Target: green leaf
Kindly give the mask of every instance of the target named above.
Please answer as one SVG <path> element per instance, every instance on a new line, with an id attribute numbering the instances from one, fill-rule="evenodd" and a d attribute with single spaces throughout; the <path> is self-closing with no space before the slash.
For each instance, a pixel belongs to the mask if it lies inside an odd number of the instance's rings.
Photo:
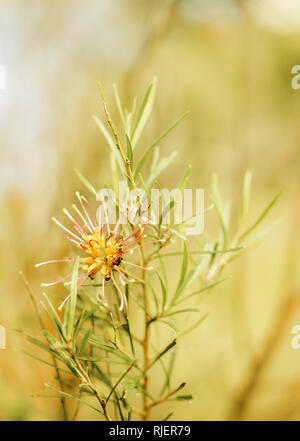
<path id="1" fill-rule="evenodd" d="M 113 190 L 114 190 L 116 194 L 118 190 L 118 177 L 116 164 L 116 160 L 115 156 L 113 152 L 110 152 L 110 164 L 112 175 Z"/>
<path id="2" fill-rule="evenodd" d="M 201 274 L 203 257 L 201 256 L 195 263 L 188 274 L 177 288 L 171 302 L 172 307 L 180 295 L 184 292 L 185 288 L 186 290 L 190 284 Z"/>
<path id="3" fill-rule="evenodd" d="M 44 329 L 42 331 L 47 340 L 50 345 L 54 345 L 58 343 L 59 345 L 59 341 L 48 331 Z"/>
<path id="4" fill-rule="evenodd" d="M 188 179 L 190 173 L 192 168 L 192 165 L 189 165 L 183 176 L 183 177 L 180 182 L 178 187 L 182 192 L 185 189 Z"/>
<path id="5" fill-rule="evenodd" d="M 176 339 L 174 339 L 171 343 L 166 346 L 154 359 L 150 364 L 148 368 L 149 369 L 164 355 L 171 349 L 176 345 Z"/>
<path id="6" fill-rule="evenodd" d="M 190 251 L 189 254 L 192 255 L 196 255 L 201 254 L 199 255 L 206 254 L 214 255 L 217 254 L 222 254 L 234 252 L 238 251 L 243 250 L 246 248 L 242 246 L 239 247 L 237 247 L 225 250 L 210 250 L 194 251 Z M 161 253 L 156 256 L 153 256 L 153 259 L 158 258 L 159 258 L 183 255 L 185 253 L 181 252 L 175 252 L 171 253 L 165 253 L 161 254 Z"/>
<path id="7" fill-rule="evenodd" d="M 132 361 L 129 357 L 114 346 L 100 340 L 95 336 L 93 335 L 88 338 L 88 343 L 104 351 L 113 353 L 116 356 L 126 361 L 126 363 L 131 363 Z"/>
<path id="8" fill-rule="evenodd" d="M 79 264 L 79 259 L 77 256 L 74 266 L 71 283 L 71 290 L 70 294 L 69 307 L 67 320 L 66 324 L 67 334 L 68 337 L 72 337 L 75 318 L 75 314 L 77 297 L 77 283 Z"/>
<path id="9" fill-rule="evenodd" d="M 97 194 L 96 190 L 92 184 L 87 180 L 79 170 L 75 168 L 74 170 L 80 180 L 84 185 L 91 193 L 95 195 Z"/>
<path id="10" fill-rule="evenodd" d="M 47 366 L 54 367 L 52 368 L 57 369 L 69 374 L 69 371 L 60 367 L 53 365 L 55 364 L 50 363 L 45 360 L 42 359 L 37 356 L 26 351 L 21 349 L 17 349 L 21 352 L 30 357 L 47 365 Z"/>
<path id="11" fill-rule="evenodd" d="M 225 217 L 225 213 L 220 194 L 219 189 L 218 178 L 216 174 L 215 173 L 212 177 L 212 199 L 214 203 L 218 217 L 220 222 L 222 234 L 223 244 L 223 248 L 226 248 L 227 240 L 227 229 Z"/>
<path id="12" fill-rule="evenodd" d="M 183 302 L 192 297 L 208 290 L 211 289 L 224 281 L 229 279 L 229 277 L 226 277 L 226 278 L 219 280 L 206 286 L 201 288 L 186 296 L 177 301 L 176 304 L 177 305 Z"/>
<path id="13" fill-rule="evenodd" d="M 99 339 L 94 335 L 93 335 L 88 338 L 88 343 L 98 348 L 99 349 L 106 351 L 116 351 L 116 349 L 113 345 L 106 343 L 106 342 Z"/>
<path id="14" fill-rule="evenodd" d="M 132 141 L 132 147 L 135 147 L 140 136 L 146 124 L 151 113 L 154 101 L 156 90 L 156 86 L 157 82 L 155 77 L 152 82 L 147 91 L 142 104 L 134 127 L 132 133 L 131 137 Z"/>
<path id="15" fill-rule="evenodd" d="M 77 354 L 80 355 L 83 351 L 90 335 L 92 331 L 91 329 L 88 329 L 85 334 L 83 338 Z"/>
<path id="16" fill-rule="evenodd" d="M 271 201 L 262 213 L 258 218 L 253 224 L 253 225 L 244 232 L 239 239 L 239 242 L 242 242 L 254 229 L 258 227 L 258 226 L 263 220 L 275 204 L 281 195 L 281 192 L 279 192 Z"/>
<path id="17" fill-rule="evenodd" d="M 178 314 L 189 312 L 200 312 L 200 309 L 198 308 L 188 308 L 180 310 L 169 312 L 171 313 L 164 314 L 164 317 L 168 317 Z"/>
<path id="18" fill-rule="evenodd" d="M 120 154 L 116 146 L 115 142 L 105 127 L 102 122 L 98 117 L 94 115 L 93 117 L 96 123 L 100 129 L 108 144 L 112 152 L 117 160 L 119 166 L 122 173 L 126 174 L 126 172 L 125 167 Z"/>
<path id="19" fill-rule="evenodd" d="M 45 304 L 41 300 L 41 305 L 44 310 L 46 313 L 53 327 L 56 331 L 58 335 L 61 339 L 62 341 L 66 342 L 64 333 L 63 328 L 54 318 L 50 313 L 47 308 Z"/>
<path id="20" fill-rule="evenodd" d="M 124 364 L 130 364 L 130 360 L 122 360 L 106 357 L 88 356 L 78 356 L 77 358 L 80 360 L 88 361 L 93 362 L 99 362 L 108 363 L 119 364 L 123 365 Z"/>
<path id="21" fill-rule="evenodd" d="M 45 351 L 50 353 L 50 354 L 54 355 L 54 351 L 46 344 L 38 340 L 24 332 L 24 331 L 16 329 L 15 331 L 18 332 L 22 333 L 27 341 L 28 341 L 41 349 L 45 350 Z"/>
<path id="22" fill-rule="evenodd" d="M 203 316 L 191 326 L 183 332 L 181 333 L 179 337 L 181 338 L 185 335 L 186 335 L 190 332 L 196 328 L 208 317 L 209 313 L 208 313 Z"/>
<path id="23" fill-rule="evenodd" d="M 176 326 L 175 324 L 168 320 L 157 319 L 159 320 L 156 320 L 167 325 L 177 333 L 181 332 L 180 331 Z"/>
<path id="24" fill-rule="evenodd" d="M 174 151 L 166 158 L 161 159 L 161 160 L 158 165 L 149 176 L 147 180 L 146 181 L 147 186 L 151 187 L 150 186 L 155 180 L 170 164 L 175 158 L 176 157 L 178 153 L 177 151 Z"/>
<path id="25" fill-rule="evenodd" d="M 186 385 L 186 382 L 182 382 L 174 391 L 173 393 L 176 393 L 183 389 Z"/>
<path id="26" fill-rule="evenodd" d="M 131 143 L 129 138 L 127 134 L 126 133 L 127 149 L 127 156 L 130 162 L 131 167 L 132 167 L 133 161 L 133 152 Z"/>
<path id="27" fill-rule="evenodd" d="M 127 311 L 125 317 L 126 322 L 125 329 L 127 332 L 129 337 L 131 349 L 133 356 L 134 358 L 135 356 L 135 352 L 133 340 L 133 336 L 132 336 L 130 323 L 128 319 L 128 316 Z M 127 299 L 128 309 L 129 307 L 129 287 L 128 282 L 125 286 L 125 294 Z"/>
<path id="28" fill-rule="evenodd" d="M 134 172 L 134 177 L 136 178 L 140 172 L 148 155 L 151 151 L 160 141 L 162 139 L 170 132 L 187 116 L 189 112 L 187 112 L 179 118 L 167 129 L 153 141 L 151 145 L 146 148 L 143 153 L 142 156 L 138 162 L 137 166 Z"/>
<path id="29" fill-rule="evenodd" d="M 153 296 L 154 301 L 156 309 L 156 312 L 158 315 L 159 311 L 159 304 L 157 296 L 153 287 L 150 281 L 148 281 L 149 286 L 152 294 Z"/>
<path id="30" fill-rule="evenodd" d="M 62 326 L 62 322 L 56 310 L 53 305 L 48 296 L 45 292 L 43 292 L 43 296 L 44 296 L 50 308 L 53 313 L 53 315 L 54 315 L 57 322 Z"/>
<path id="31" fill-rule="evenodd" d="M 167 377 L 165 382 L 160 392 L 160 395 L 161 397 L 167 388 L 170 389 L 171 382 L 171 378 L 173 371 L 175 365 L 176 351 L 173 351 L 171 355 L 168 369 L 167 373 Z"/>
<path id="32" fill-rule="evenodd" d="M 193 397 L 192 395 L 179 395 L 181 396 L 177 396 L 176 399 L 176 400 L 181 401 L 190 401 L 194 398 Z"/>
<path id="33" fill-rule="evenodd" d="M 242 205 L 241 208 L 240 225 L 244 224 L 245 221 L 247 217 L 249 211 L 250 199 L 251 188 L 252 174 L 250 171 L 247 171 L 244 178 L 243 191 Z"/>
<path id="34" fill-rule="evenodd" d="M 173 414 L 175 412 L 171 412 L 161 421 L 165 421 L 169 420 L 169 419 Z"/>
<path id="35" fill-rule="evenodd" d="M 169 203 L 164 209 L 160 217 L 159 222 L 159 226 L 161 226 L 163 221 L 164 221 L 169 212 L 170 211 L 171 211 L 175 204 L 175 203 L 174 199 L 169 202 Z"/>
<path id="36" fill-rule="evenodd" d="M 160 282 L 162 294 L 162 311 L 164 311 L 167 299 L 167 291 L 164 283 L 158 272 L 156 270 L 156 274 Z"/>
<path id="37" fill-rule="evenodd" d="M 87 406 L 91 408 L 97 412 L 103 414 L 100 410 L 95 407 L 84 401 L 78 396 L 74 394 L 68 393 L 60 390 L 49 384 L 45 383 L 45 386 L 50 389 L 58 393 L 61 399 L 61 397 L 64 397 L 71 398 L 79 401 Z"/>
<path id="38" fill-rule="evenodd" d="M 120 99 L 118 91 L 116 84 L 113 84 L 113 88 L 116 102 L 117 106 L 121 119 L 123 126 L 125 126 L 126 122 L 124 113 Z"/>
<path id="39" fill-rule="evenodd" d="M 186 242 L 187 241 L 183 240 L 183 253 L 181 271 L 180 278 L 179 280 L 177 289 L 179 289 L 179 288 L 183 282 L 186 276 L 187 269 L 188 265 L 188 255 L 187 251 Z"/>

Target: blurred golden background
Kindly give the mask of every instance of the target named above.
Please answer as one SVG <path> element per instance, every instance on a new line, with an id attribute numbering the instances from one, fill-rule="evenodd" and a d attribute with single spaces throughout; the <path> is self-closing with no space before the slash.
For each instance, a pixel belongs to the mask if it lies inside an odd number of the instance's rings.
<path id="1" fill-rule="evenodd" d="M 49 393 L 43 384 L 53 377 L 53 371 L 15 349 L 29 349 L 22 337 L 12 330 L 17 327 L 38 336 L 38 325 L 32 304 L 18 271 L 23 270 L 37 298 L 41 296 L 40 282 L 55 279 L 61 267 L 55 265 L 43 270 L 34 269 L 34 263 L 67 254 L 68 246 L 49 218 L 73 202 L 75 189 L 84 190 L 73 170 L 76 166 L 97 188 L 110 183 L 109 154 L 105 141 L 92 118 L 92 114 L 103 115 L 97 84 L 101 80 L 109 102 L 113 102 L 111 85 L 115 82 L 118 86 L 123 102 L 130 106 L 135 95 L 141 100 L 154 74 L 158 77 L 158 91 L 154 110 L 143 140 L 146 145 L 188 109 L 191 113 L 161 145 L 166 156 L 175 149 L 180 153 L 171 168 L 162 175 L 161 184 L 174 188 L 188 163 L 193 165 L 189 186 L 205 189 L 208 205 L 211 173 L 218 172 L 223 196 L 233 202 L 233 218 L 238 209 L 244 172 L 250 169 L 253 173 L 251 212 L 254 219 L 279 189 L 284 193 L 265 224 L 280 217 L 283 221 L 263 239 L 261 245 L 231 264 L 226 271 L 233 278 L 215 289 L 202 303 L 202 309 L 210 315 L 199 329 L 179 341 L 180 355 L 174 382 L 187 381 L 187 391 L 194 394 L 193 402 L 164 404 L 163 415 L 174 409 L 173 420 L 240 419 L 300 419 L 300 350 L 291 349 L 292 327 L 300 323 L 299 284 L 300 187 L 299 182 L 300 150 L 300 91 L 291 88 L 292 66 L 300 64 L 300 4 L 295 0 L 112 0 L 71 0 L 44 2 L 33 0 L 2 0 L 0 8 L 0 64 L 6 68 L 6 90 L 0 90 L 1 189 L 0 270 L 0 322 L 7 330 L 7 350 L 0 350 L 0 420 L 51 420 L 62 419 L 58 400 L 31 398 L 31 394 Z M 95 419 L 95 414 L 81 407 L 77 419 Z M 151 382 L 159 381 L 157 370 L 153 372 Z M 156 410 L 152 418 L 159 417 L 162 411 Z"/>

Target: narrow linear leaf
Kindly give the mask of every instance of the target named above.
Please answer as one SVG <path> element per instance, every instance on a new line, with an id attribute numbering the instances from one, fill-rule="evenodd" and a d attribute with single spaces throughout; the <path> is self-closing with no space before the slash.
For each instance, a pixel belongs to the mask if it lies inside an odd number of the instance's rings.
<path id="1" fill-rule="evenodd" d="M 164 355 L 171 349 L 176 345 L 176 339 L 175 339 L 168 345 L 157 355 L 149 366 L 148 369 L 149 369 Z"/>
<path id="2" fill-rule="evenodd" d="M 191 326 L 183 332 L 181 333 L 179 337 L 181 338 L 185 335 L 186 335 L 190 332 L 195 329 L 208 317 L 209 313 L 208 313 L 203 316 Z"/>
<path id="3" fill-rule="evenodd" d="M 151 113 L 155 97 L 157 81 L 155 77 L 152 82 L 147 91 L 138 114 L 137 120 L 133 129 L 131 138 L 132 140 L 132 145 L 134 149 L 140 136 L 148 120 Z"/>
<path id="4" fill-rule="evenodd" d="M 254 223 L 251 227 L 246 230 L 241 236 L 239 240 L 239 242 L 242 242 L 257 226 L 261 223 L 268 213 L 272 208 L 275 204 L 281 195 L 283 193 L 279 192 L 271 201 L 266 208 Z"/>
<path id="5" fill-rule="evenodd" d="M 242 225 L 245 221 L 247 217 L 249 211 L 250 199 L 251 188 L 252 174 L 250 171 L 247 171 L 244 178 L 243 191 L 242 203 L 241 210 L 240 225 Z"/>
<path id="6" fill-rule="evenodd" d="M 173 151 L 170 156 L 167 157 L 162 159 L 159 163 L 157 167 L 155 169 L 150 175 L 146 181 L 146 183 L 150 188 L 150 186 L 155 180 L 171 163 L 174 160 L 178 153 L 177 151 Z"/>
<path id="7" fill-rule="evenodd" d="M 173 306 L 178 298 L 199 275 L 201 274 L 203 257 L 201 256 L 195 263 L 188 274 L 177 288 L 171 302 L 171 306 Z"/>
<path id="8" fill-rule="evenodd" d="M 212 199 L 215 206 L 218 217 L 220 222 L 222 234 L 223 242 L 223 248 L 226 248 L 227 238 L 227 230 L 224 210 L 219 190 L 218 177 L 215 173 L 212 177 Z"/>
<path id="9" fill-rule="evenodd" d="M 93 185 L 89 182 L 87 178 L 85 178 L 81 172 L 77 169 L 75 168 L 74 170 L 76 174 L 80 180 L 84 185 L 91 193 L 95 195 L 97 194 L 96 190 Z"/>
<path id="10" fill-rule="evenodd" d="M 168 317 L 178 314 L 190 312 L 198 312 L 202 311 L 198 308 L 188 308 L 180 310 L 169 312 L 171 313 L 164 314 L 164 317 Z"/>
<path id="11" fill-rule="evenodd" d="M 190 173 L 192 169 L 192 165 L 189 165 L 182 178 L 178 186 L 178 187 L 182 192 L 185 189 Z"/>
<path id="12" fill-rule="evenodd" d="M 162 420 L 164 421 L 168 421 L 173 414 L 175 412 L 171 412 Z"/>
<path id="13" fill-rule="evenodd" d="M 158 321 L 167 325 L 168 326 L 177 333 L 181 332 L 180 331 L 176 326 L 176 325 L 169 320 L 165 320 L 159 319 L 156 321 Z"/>
<path id="14" fill-rule="evenodd" d="M 83 400 L 78 396 L 74 394 L 68 393 L 55 388 L 55 387 L 47 383 L 45 383 L 45 386 L 50 389 L 58 393 L 60 398 L 62 397 L 66 397 L 71 398 L 77 400 L 81 402 L 87 406 L 91 408 L 97 412 L 101 414 L 104 414 L 100 410 L 93 406 Z"/>
<path id="15" fill-rule="evenodd" d="M 118 90 L 118 89 L 115 83 L 114 82 L 113 87 L 114 93 L 117 106 L 121 119 L 123 126 L 125 126 L 126 120 L 125 122 L 125 117 L 123 109 L 119 95 Z"/>
<path id="16" fill-rule="evenodd" d="M 116 158 L 119 166 L 122 173 L 126 174 L 126 170 L 119 152 L 116 146 L 115 142 L 102 122 L 98 117 L 94 115 L 93 117 L 96 123 L 100 129 L 108 144 L 112 152 Z"/>
<path id="17" fill-rule="evenodd" d="M 127 156 L 130 162 L 131 168 L 133 164 L 133 151 L 131 143 L 129 138 L 127 134 L 126 133 L 127 149 Z"/>
<path id="18" fill-rule="evenodd" d="M 176 304 L 177 305 L 181 303 L 194 296 L 211 289 L 221 283 L 229 279 L 229 277 L 226 277 L 226 278 L 219 280 L 213 283 L 201 288 L 186 296 L 177 301 Z"/>
<path id="19" fill-rule="evenodd" d="M 158 272 L 156 272 L 156 274 L 160 282 L 162 294 L 162 311 L 164 311 L 167 299 L 167 291 L 164 283 Z"/>
<path id="20" fill-rule="evenodd" d="M 19 351 L 30 357 L 47 365 L 47 366 L 54 367 L 52 368 L 57 369 L 69 374 L 69 370 L 68 372 L 66 369 L 53 365 L 55 364 L 50 363 L 45 360 L 42 359 L 37 356 L 26 351 L 21 349 L 18 349 L 18 351 Z"/>
<path id="21" fill-rule="evenodd" d="M 91 329 L 88 329 L 85 334 L 83 338 L 80 346 L 78 350 L 78 355 L 80 355 L 83 351 L 87 343 L 89 337 L 92 331 Z"/>
<path id="22" fill-rule="evenodd" d="M 70 294 L 71 296 L 69 302 L 69 308 L 67 322 L 66 327 L 67 331 L 67 335 L 68 337 L 72 337 L 75 317 L 76 304 L 77 300 L 77 283 L 79 264 L 79 259 L 77 256 L 74 266 L 71 283 L 71 290 Z"/>
<path id="23" fill-rule="evenodd" d="M 181 271 L 180 278 L 178 284 L 178 288 L 180 287 L 184 280 L 185 279 L 188 265 L 188 259 L 187 248 L 185 240 L 183 240 L 183 253 Z"/>
<path id="24" fill-rule="evenodd" d="M 194 398 L 193 397 L 192 395 L 180 395 L 176 397 L 176 400 L 181 401 L 190 401 Z"/>
<path id="25" fill-rule="evenodd" d="M 134 177 L 136 178 L 140 172 L 148 155 L 151 151 L 160 141 L 162 139 L 165 137 L 190 113 L 188 112 L 187 112 L 179 118 L 167 129 L 153 141 L 151 145 L 146 148 L 142 156 L 138 162 L 137 166 L 134 172 Z"/>

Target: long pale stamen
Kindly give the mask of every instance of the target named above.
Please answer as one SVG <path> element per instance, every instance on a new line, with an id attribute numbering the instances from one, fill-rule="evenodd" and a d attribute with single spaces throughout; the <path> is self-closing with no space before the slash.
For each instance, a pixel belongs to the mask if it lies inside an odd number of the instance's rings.
<path id="1" fill-rule="evenodd" d="M 76 223 L 76 225 L 74 222 L 74 227 L 78 233 L 82 235 L 86 235 L 86 233 L 80 225 Z"/>
<path id="2" fill-rule="evenodd" d="M 94 223 L 93 225 L 96 227 L 97 223 L 97 221 L 93 210 L 87 199 L 82 195 L 81 194 L 81 199 L 85 202 L 90 212 Z"/>
<path id="3" fill-rule="evenodd" d="M 113 231 L 114 233 L 118 233 L 117 232 L 119 229 L 123 214 L 121 212 L 121 216 L 120 214 L 119 219 Z"/>
<path id="4" fill-rule="evenodd" d="M 76 240 L 67 236 L 65 236 L 66 239 L 72 242 L 81 247 L 82 244 L 83 246 L 83 242 L 79 242 Z"/>
<path id="5" fill-rule="evenodd" d="M 88 221 L 88 223 L 92 229 L 93 231 L 95 228 L 95 227 L 92 222 L 86 209 L 82 201 L 82 199 L 81 195 L 77 192 L 76 191 L 76 195 L 79 201 L 81 206 Z"/>
<path id="6" fill-rule="evenodd" d="M 123 294 L 123 298 L 126 306 L 126 310 L 128 307 L 127 301 L 126 294 Z M 124 285 L 124 282 L 121 277 L 121 273 L 119 270 L 119 275 L 120 283 Z M 130 282 L 129 279 L 128 280 L 127 278 L 128 282 Z"/>
<path id="7" fill-rule="evenodd" d="M 106 223 L 107 231 L 108 229 L 108 234 L 110 234 L 110 227 L 109 222 L 108 215 L 105 202 L 104 201 L 103 206 L 104 214 Z"/>
<path id="8" fill-rule="evenodd" d="M 71 273 L 66 276 L 54 282 L 46 283 L 42 283 L 41 286 L 50 286 L 58 284 L 70 277 L 73 274 Z"/>
<path id="9" fill-rule="evenodd" d="M 164 242 L 164 240 L 157 240 L 155 241 L 145 242 L 141 245 L 139 245 L 133 248 L 129 249 L 126 250 L 126 252 L 125 250 L 123 254 L 125 254 L 129 252 L 131 252 L 136 249 L 142 247 L 142 246 L 156 243 L 160 242 Z"/>
<path id="10" fill-rule="evenodd" d="M 137 233 L 137 235 L 131 238 L 131 241 L 125 243 L 125 247 L 129 247 L 136 243 L 136 242 L 140 242 L 143 238 L 143 234 L 144 233 L 141 232 Z"/>
<path id="11" fill-rule="evenodd" d="M 121 262 L 124 263 L 128 265 L 130 265 L 143 270 L 152 270 L 153 268 L 154 267 L 150 267 L 146 268 L 139 265 L 134 264 L 130 262 L 128 262 L 124 260 Z"/>
<path id="12" fill-rule="evenodd" d="M 99 235 L 103 234 L 102 233 L 102 230 L 103 226 L 101 222 L 101 201 L 97 201 L 98 205 L 98 211 L 97 209 L 98 217 L 98 223 Z"/>
<path id="13" fill-rule="evenodd" d="M 88 279 L 89 276 L 87 274 L 85 278 L 84 276 L 81 281 L 77 287 L 78 288 L 80 288 L 84 282 Z"/>
<path id="14" fill-rule="evenodd" d="M 69 294 L 64 300 L 58 308 L 59 312 L 60 311 L 69 299 L 71 296 L 71 294 Z"/>
<path id="15" fill-rule="evenodd" d="M 132 214 L 135 208 L 135 206 L 132 206 L 130 210 L 129 211 L 128 213 L 128 208 L 127 204 L 126 204 L 124 209 L 121 209 L 120 205 L 119 208 L 119 213 L 120 211 L 121 215 L 123 215 L 126 220 L 127 217 L 127 221 L 128 221 Z"/>
<path id="16" fill-rule="evenodd" d="M 72 204 L 72 208 L 75 210 L 78 215 L 82 220 L 84 222 L 84 226 L 85 224 L 93 235 L 93 231 L 92 229 L 89 225 L 87 221 L 82 214 L 78 208 L 75 204 Z"/>
<path id="17" fill-rule="evenodd" d="M 125 243 L 124 251 L 128 250 L 138 243 L 140 243 L 143 238 L 142 236 L 138 236 L 137 238 L 130 242 L 126 244 Z"/>
<path id="18" fill-rule="evenodd" d="M 105 290 L 105 281 L 103 277 L 102 284 L 102 292 L 101 297 L 103 304 L 105 300 L 104 294 Z"/>
<path id="19" fill-rule="evenodd" d="M 86 233 L 84 231 L 82 228 L 74 218 L 65 207 L 63 210 L 62 210 L 67 217 L 73 222 L 74 226 L 74 227 L 81 235 Z"/>
<path id="20" fill-rule="evenodd" d="M 141 230 L 141 228 L 137 228 L 133 233 L 125 238 L 124 241 L 125 242 L 131 238 L 131 237 L 136 236 L 136 234 L 140 232 Z"/>
<path id="21" fill-rule="evenodd" d="M 86 273 L 84 273 L 76 279 L 78 280 L 76 281 L 79 281 L 83 279 L 86 275 Z M 64 283 L 64 287 L 65 286 L 71 285 L 72 281 L 71 281 Z M 88 277 L 87 275 L 86 279 Z M 80 286 L 79 284 L 78 287 Z"/>
<path id="22" fill-rule="evenodd" d="M 71 262 L 76 260 L 73 258 L 68 258 L 66 259 L 60 259 L 47 261 L 36 264 L 35 265 L 36 269 L 37 268 L 41 266 L 49 263 L 64 262 Z"/>
<path id="23" fill-rule="evenodd" d="M 81 238 L 73 233 L 63 225 L 54 217 L 52 217 L 52 220 L 63 229 L 78 240 L 80 242 L 81 242 Z"/>
<path id="24" fill-rule="evenodd" d="M 127 282 L 130 282 L 130 280 L 121 272 L 119 268 L 115 267 L 115 270 L 118 272 L 120 277 L 123 277 L 121 278 Z"/>
<path id="25" fill-rule="evenodd" d="M 121 312 L 124 306 L 124 301 L 123 294 L 119 287 L 115 281 L 113 275 L 111 275 L 111 280 L 112 278 L 113 283 L 117 290 L 120 296 L 121 300 L 121 304 L 119 309 Z"/>

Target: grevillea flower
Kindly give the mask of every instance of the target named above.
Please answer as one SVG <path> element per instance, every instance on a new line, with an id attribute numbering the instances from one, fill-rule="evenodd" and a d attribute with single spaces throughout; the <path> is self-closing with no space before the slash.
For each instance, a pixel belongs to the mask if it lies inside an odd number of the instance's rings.
<path id="1" fill-rule="evenodd" d="M 143 237 L 144 225 L 140 225 L 130 234 L 125 237 L 119 232 L 122 218 L 122 213 L 117 223 L 111 231 L 105 206 L 99 201 L 98 220 L 89 203 L 86 198 L 77 192 L 76 194 L 80 204 L 81 210 L 74 204 L 72 206 L 81 223 L 80 223 L 71 215 L 67 209 L 62 209 L 65 214 L 73 224 L 74 232 L 67 228 L 55 218 L 51 219 L 67 233 L 66 238 L 82 250 L 83 256 L 79 258 L 80 269 L 78 277 L 79 287 L 89 278 L 93 280 L 98 272 L 102 278 L 101 284 L 102 288 L 101 297 L 104 302 L 104 296 L 105 282 L 112 282 L 120 296 L 121 302 L 120 310 L 122 310 L 126 299 L 114 277 L 118 274 L 120 281 L 130 282 L 127 276 L 127 272 L 124 266 L 128 265 L 145 270 L 145 268 L 123 259 L 127 253 L 146 244 L 142 242 Z M 48 283 L 43 283 L 42 286 L 49 286 L 64 282 L 69 285 L 71 282 L 65 282 L 72 276 L 72 272 L 66 276 L 54 282 Z M 76 258 L 65 258 L 67 259 L 52 260 L 36 264 L 37 267 L 50 263 L 61 262 L 74 262 Z M 70 296 L 68 296 L 60 307 L 61 308 Z M 103 217 L 106 221 L 104 223 L 100 222 Z"/>

